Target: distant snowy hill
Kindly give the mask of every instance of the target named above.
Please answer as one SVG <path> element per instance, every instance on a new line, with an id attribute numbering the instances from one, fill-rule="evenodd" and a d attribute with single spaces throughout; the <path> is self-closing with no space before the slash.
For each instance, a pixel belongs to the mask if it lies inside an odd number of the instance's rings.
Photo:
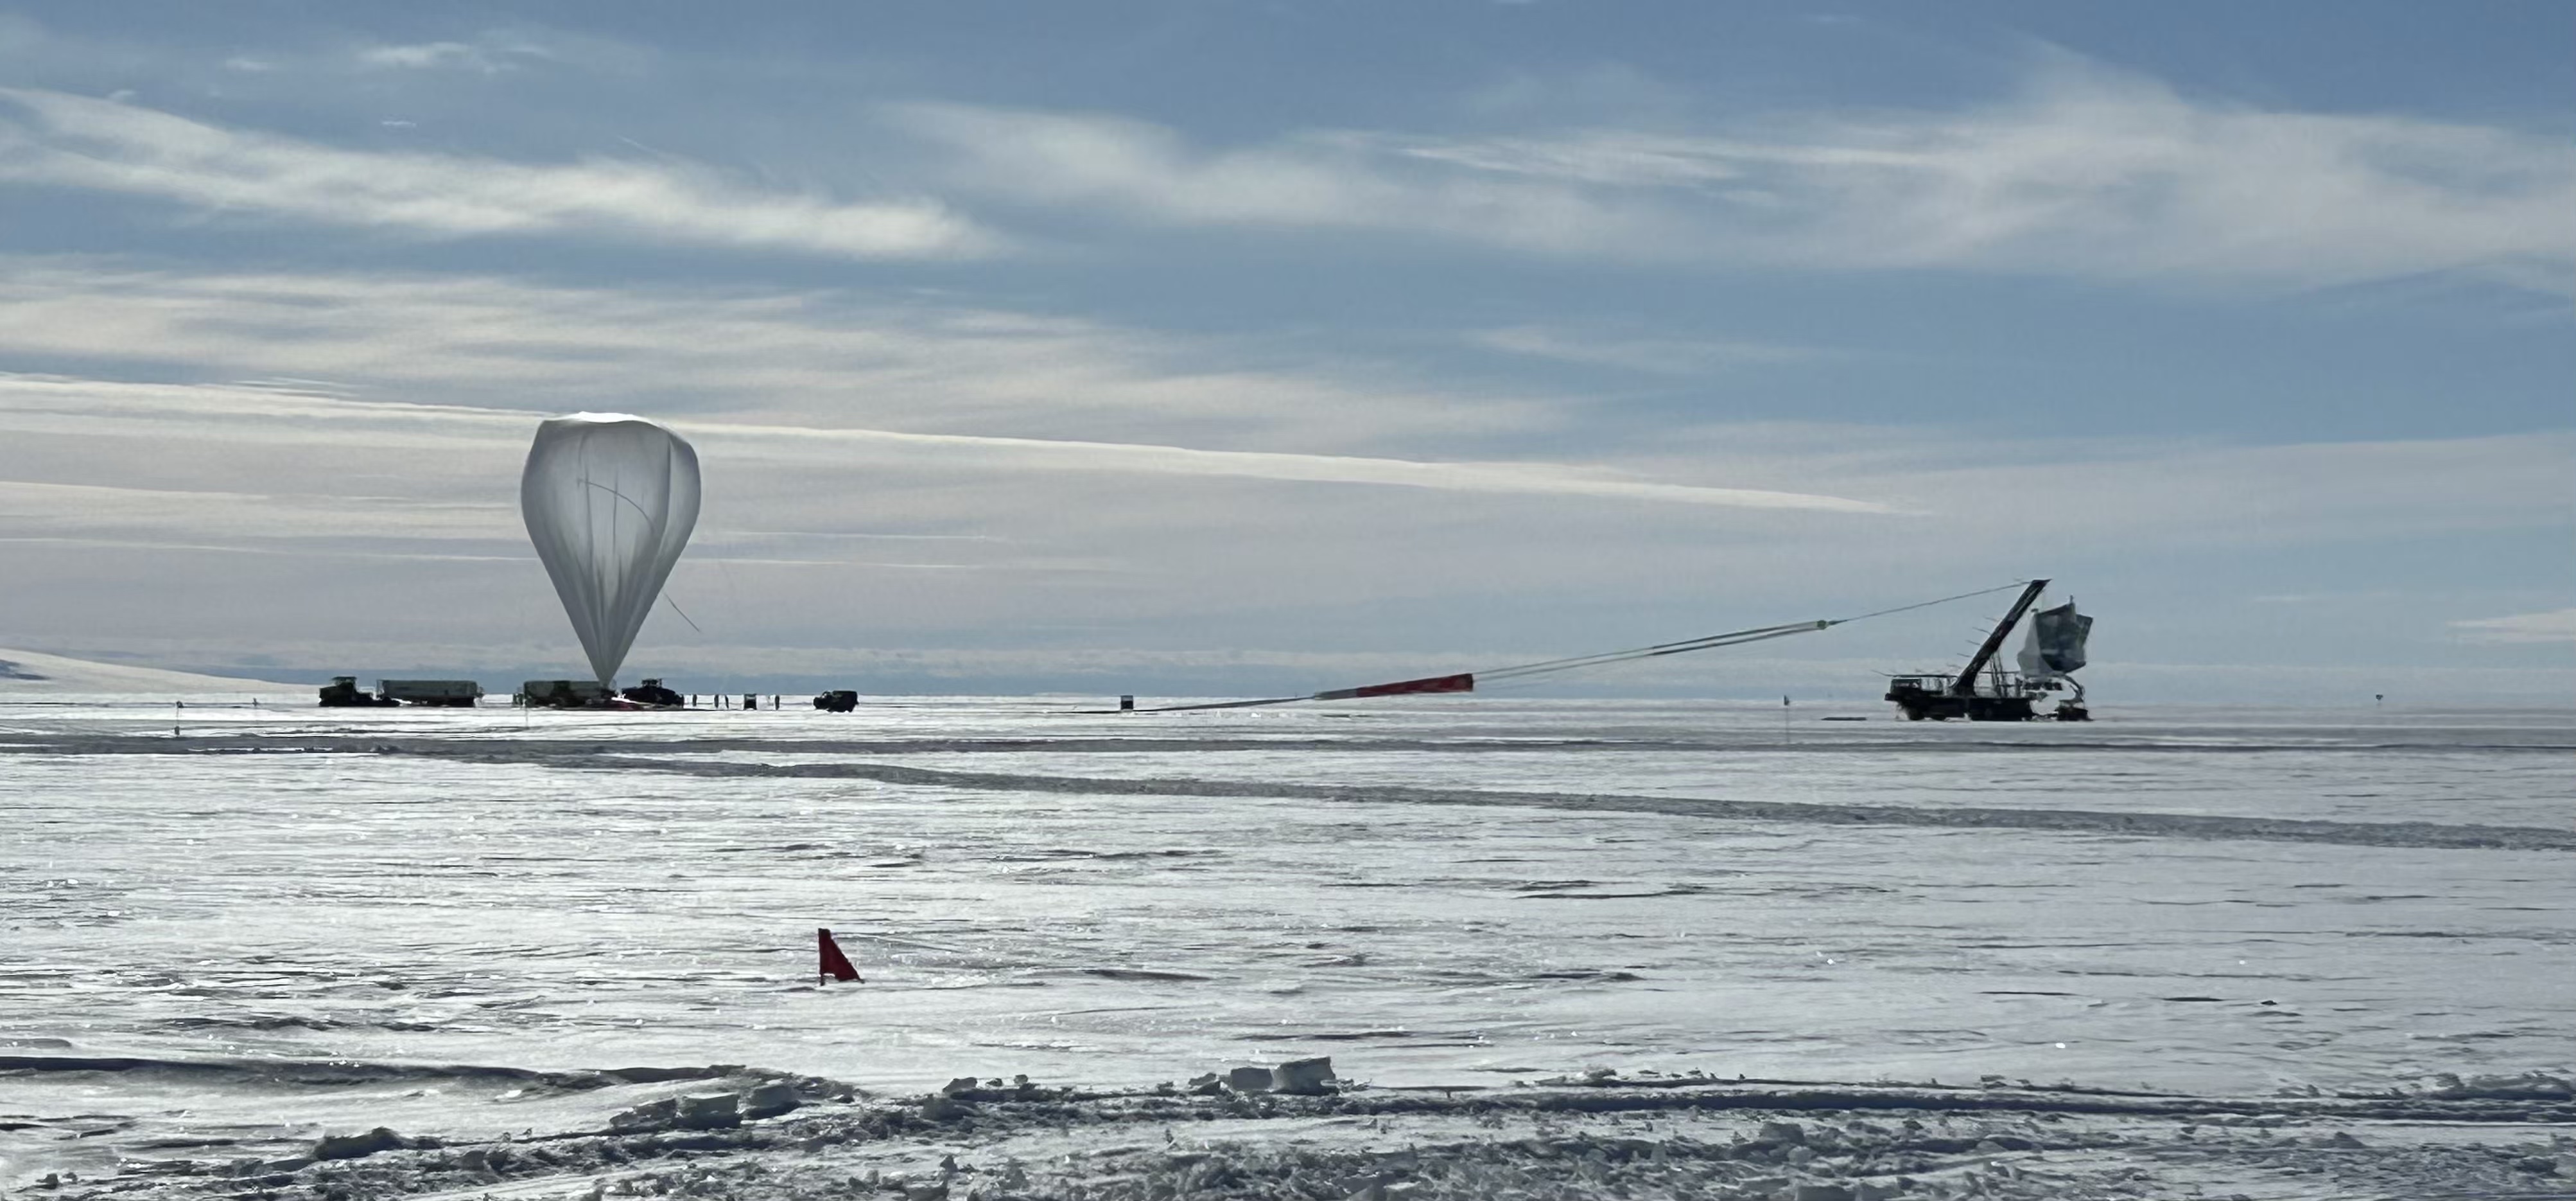
<path id="1" fill-rule="evenodd" d="M 0 648 L 0 695 L 39 693 L 76 694 L 158 693 L 175 695 L 300 693 L 310 697 L 312 686 L 291 684 L 97 662 L 34 652 Z"/>

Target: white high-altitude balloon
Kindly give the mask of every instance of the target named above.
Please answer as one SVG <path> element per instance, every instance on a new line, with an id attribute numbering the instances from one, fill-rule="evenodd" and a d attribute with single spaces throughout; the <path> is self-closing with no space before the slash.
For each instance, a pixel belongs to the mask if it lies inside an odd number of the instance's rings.
<path id="1" fill-rule="evenodd" d="M 688 540 L 700 508 L 700 475 L 694 448 L 656 422 L 625 414 L 578 413 L 544 420 L 532 445 L 522 477 L 522 512 L 532 542 L 548 572 L 601 685 L 610 685 Z"/>

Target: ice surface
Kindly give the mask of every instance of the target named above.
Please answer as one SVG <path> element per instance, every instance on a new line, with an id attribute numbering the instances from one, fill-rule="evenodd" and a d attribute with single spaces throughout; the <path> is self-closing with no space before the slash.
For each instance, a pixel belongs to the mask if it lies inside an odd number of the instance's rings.
<path id="1" fill-rule="evenodd" d="M 2110 712 L 2086 728 L 1838 723 L 1735 705 L 1464 700 L 1169 716 L 1083 714 L 1047 701 L 872 702 L 857 712 L 590 714 L 192 707 L 177 738 L 165 703 L 0 708 L 0 930 L 0 1189 L 68 1170 L 94 1180 L 140 1164 L 308 1156 L 321 1137 L 387 1130 L 461 1144 L 525 1132 L 598 1130 L 639 1105 L 785 1088 L 828 1109 L 853 1089 L 918 1095 L 964 1072 L 1127 1089 L 1328 1054 L 1357 1097 L 1509 1094 L 1512 1081 L 1699 1071 L 1712 1079 L 2073 1084 L 2209 1099 L 2317 1090 L 2550 1106 L 2576 1055 L 2564 1015 L 2576 918 L 2566 904 L 2576 723 L 2565 713 Z M 813 987 L 813 927 L 831 926 L 869 983 Z M 1210 1156 L 1251 1163 L 1282 1110 Z M 1419 1130 L 1476 1139 L 1472 1117 L 1443 1110 Z M 420 1161 L 413 1148 L 351 1162 Z"/>
<path id="2" fill-rule="evenodd" d="M 175 698 L 218 699 L 225 702 L 244 702 L 256 696 L 269 705 L 279 703 L 281 697 L 295 697 L 309 703 L 315 697 L 314 687 L 94 661 L 0 647 L 0 702 L 83 698 L 110 703 L 135 704 L 134 694 L 148 695 L 165 707 Z"/>

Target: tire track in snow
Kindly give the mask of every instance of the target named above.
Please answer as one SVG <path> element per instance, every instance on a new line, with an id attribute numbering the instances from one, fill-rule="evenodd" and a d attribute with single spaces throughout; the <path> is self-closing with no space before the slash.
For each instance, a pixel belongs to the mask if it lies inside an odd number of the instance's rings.
<path id="1" fill-rule="evenodd" d="M 1624 812 L 1813 825 L 1872 825 L 1981 829 L 2010 829 L 2213 840 L 2294 842 L 2401 848 L 2576 851 L 2576 830 L 2415 822 L 2374 823 L 2162 813 L 2124 813 L 2092 810 L 1860 805 L 1370 785 L 1321 785 L 1172 778 L 1121 779 L 959 771 L 862 762 L 762 764 L 620 756 L 547 757 L 549 765 L 587 770 L 643 770 L 715 778 L 851 779 L 887 784 L 1005 792 L 1316 800 L 1324 802 L 1494 806 Z M 416 747 L 410 753 L 439 753 Z"/>
<path id="2" fill-rule="evenodd" d="M 469 762 L 533 764 L 604 772 L 637 770 L 716 778 L 853 779 L 896 785 L 1029 793 L 1293 799 L 1329 802 L 1496 806 L 1640 813 L 1807 825 L 2006 829 L 2207 840 L 2289 842 L 2395 848 L 2576 852 L 2576 829 L 2421 822 L 2369 822 L 2072 809 L 1867 805 L 1604 794 L 1164 778 L 1129 779 L 958 771 L 865 762 L 748 763 L 650 757 L 645 750 L 732 748 L 728 741 L 651 742 L 464 739 L 393 741 L 382 739 L 110 736 L 31 739 L 0 747 L 0 753 L 77 754 L 405 755 Z M 1042 740 L 909 740 L 893 744 L 831 743 L 827 749 L 842 755 L 861 748 L 1019 750 L 1068 749 Z M 1077 750 L 1147 749 L 1127 740 L 1108 740 L 1108 745 L 1076 745 Z M 740 748 L 774 753 L 801 743 L 753 742 Z"/>

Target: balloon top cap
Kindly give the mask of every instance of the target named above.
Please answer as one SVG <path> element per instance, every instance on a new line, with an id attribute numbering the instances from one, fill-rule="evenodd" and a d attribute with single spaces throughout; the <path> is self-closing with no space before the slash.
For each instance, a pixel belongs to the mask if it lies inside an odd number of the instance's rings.
<path id="1" fill-rule="evenodd" d="M 655 425 L 660 424 L 640 415 L 624 413 L 583 411 L 549 418 L 548 422 L 574 422 L 604 424 L 626 422 L 636 422 Z"/>

